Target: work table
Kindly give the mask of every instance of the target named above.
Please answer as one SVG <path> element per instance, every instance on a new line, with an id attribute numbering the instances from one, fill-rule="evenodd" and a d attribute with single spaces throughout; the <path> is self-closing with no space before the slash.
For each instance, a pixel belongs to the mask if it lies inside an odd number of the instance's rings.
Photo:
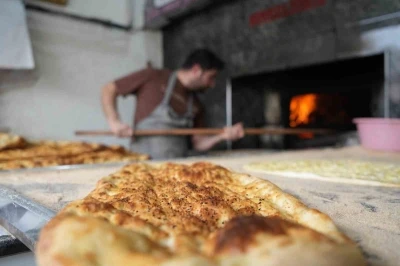
<path id="1" fill-rule="evenodd" d="M 298 198 L 310 208 L 315 208 L 329 215 L 340 229 L 360 245 L 365 256 L 372 265 L 397 265 L 400 260 L 400 204 L 400 188 L 348 184 L 307 179 L 290 178 L 267 174 L 248 172 L 243 169 L 243 165 L 249 162 L 268 160 L 319 158 L 328 159 L 342 159 L 346 158 L 387 162 L 394 163 L 400 163 L 400 153 L 371 152 L 356 146 L 337 149 L 321 149 L 285 152 L 255 152 L 247 153 L 236 151 L 229 153 L 222 152 L 212 157 L 197 157 L 177 160 L 173 162 L 184 163 L 190 163 L 196 161 L 207 161 L 221 165 L 238 172 L 246 172 L 255 176 L 271 181 L 287 192 Z M 49 209 L 57 212 L 69 202 L 83 197 L 93 189 L 99 179 L 120 169 L 124 163 L 92 167 L 52 171 L 43 169 L 30 171 L 22 170 L 0 173 L 0 185 L 6 186 L 43 205 Z M 10 242 L 7 246 L 15 245 L 15 240 Z M 0 236 L 0 252 L 3 243 Z"/>

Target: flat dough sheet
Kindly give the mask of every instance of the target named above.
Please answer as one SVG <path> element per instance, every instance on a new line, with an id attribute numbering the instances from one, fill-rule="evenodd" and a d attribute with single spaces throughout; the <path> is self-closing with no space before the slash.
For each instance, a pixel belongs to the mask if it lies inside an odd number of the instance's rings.
<path id="1" fill-rule="evenodd" d="M 314 179 L 331 182 L 339 182 L 363 185 L 384 186 L 389 186 L 400 187 L 400 166 L 393 163 L 373 162 L 369 161 L 348 159 L 344 160 L 336 159 L 308 159 L 306 160 L 275 160 L 249 163 L 243 166 L 245 170 L 250 171 L 276 175 L 281 175 L 287 177 Z"/>

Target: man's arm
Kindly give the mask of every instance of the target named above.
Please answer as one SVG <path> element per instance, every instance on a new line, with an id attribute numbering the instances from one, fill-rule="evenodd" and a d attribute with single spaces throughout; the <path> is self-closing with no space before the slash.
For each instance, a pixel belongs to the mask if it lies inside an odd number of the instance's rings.
<path id="1" fill-rule="evenodd" d="M 103 111 L 105 115 L 111 130 L 114 134 L 120 137 L 130 137 L 134 134 L 132 128 L 128 125 L 121 122 L 119 115 L 117 111 L 117 97 L 116 86 L 114 82 L 112 82 L 103 87 L 101 99 L 102 99 L 102 105 Z"/>
<path id="2" fill-rule="evenodd" d="M 243 137 L 244 137 L 244 133 L 243 124 L 241 123 L 237 123 L 233 127 L 229 128 L 227 127 L 224 128 L 224 132 L 218 135 L 212 136 L 210 136 L 196 135 L 192 137 L 192 141 L 194 149 L 198 151 L 205 151 L 210 149 L 220 142 L 223 141 L 230 140 L 235 141 Z"/>

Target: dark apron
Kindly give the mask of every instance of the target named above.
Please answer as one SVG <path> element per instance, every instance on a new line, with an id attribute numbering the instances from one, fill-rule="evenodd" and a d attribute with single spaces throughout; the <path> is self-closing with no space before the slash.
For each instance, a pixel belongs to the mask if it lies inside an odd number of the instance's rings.
<path id="1" fill-rule="evenodd" d="M 168 85 L 166 89 L 164 97 L 162 101 L 149 116 L 145 118 L 134 127 L 139 130 L 144 129 L 165 129 L 188 128 L 193 128 L 193 95 L 191 94 L 189 98 L 189 102 L 187 111 L 184 115 L 180 115 L 175 112 L 169 104 L 176 82 L 176 72 L 173 72 L 168 81 Z M 189 148 L 188 145 L 188 139 L 184 136 L 138 136 L 131 144 L 131 150 L 135 152 L 145 153 L 150 155 L 152 159 L 164 159 L 182 157 L 186 157 Z"/>

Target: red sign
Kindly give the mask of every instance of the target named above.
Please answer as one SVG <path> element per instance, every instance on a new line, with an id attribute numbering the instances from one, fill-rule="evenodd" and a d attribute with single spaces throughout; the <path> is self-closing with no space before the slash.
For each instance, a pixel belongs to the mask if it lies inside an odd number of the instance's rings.
<path id="1" fill-rule="evenodd" d="M 326 5 L 327 0 L 290 0 L 289 3 L 282 4 L 263 10 L 253 13 L 250 17 L 249 22 L 252 27 L 262 24 L 268 23 L 278 19 L 284 18 L 289 16 L 322 6 Z"/>

